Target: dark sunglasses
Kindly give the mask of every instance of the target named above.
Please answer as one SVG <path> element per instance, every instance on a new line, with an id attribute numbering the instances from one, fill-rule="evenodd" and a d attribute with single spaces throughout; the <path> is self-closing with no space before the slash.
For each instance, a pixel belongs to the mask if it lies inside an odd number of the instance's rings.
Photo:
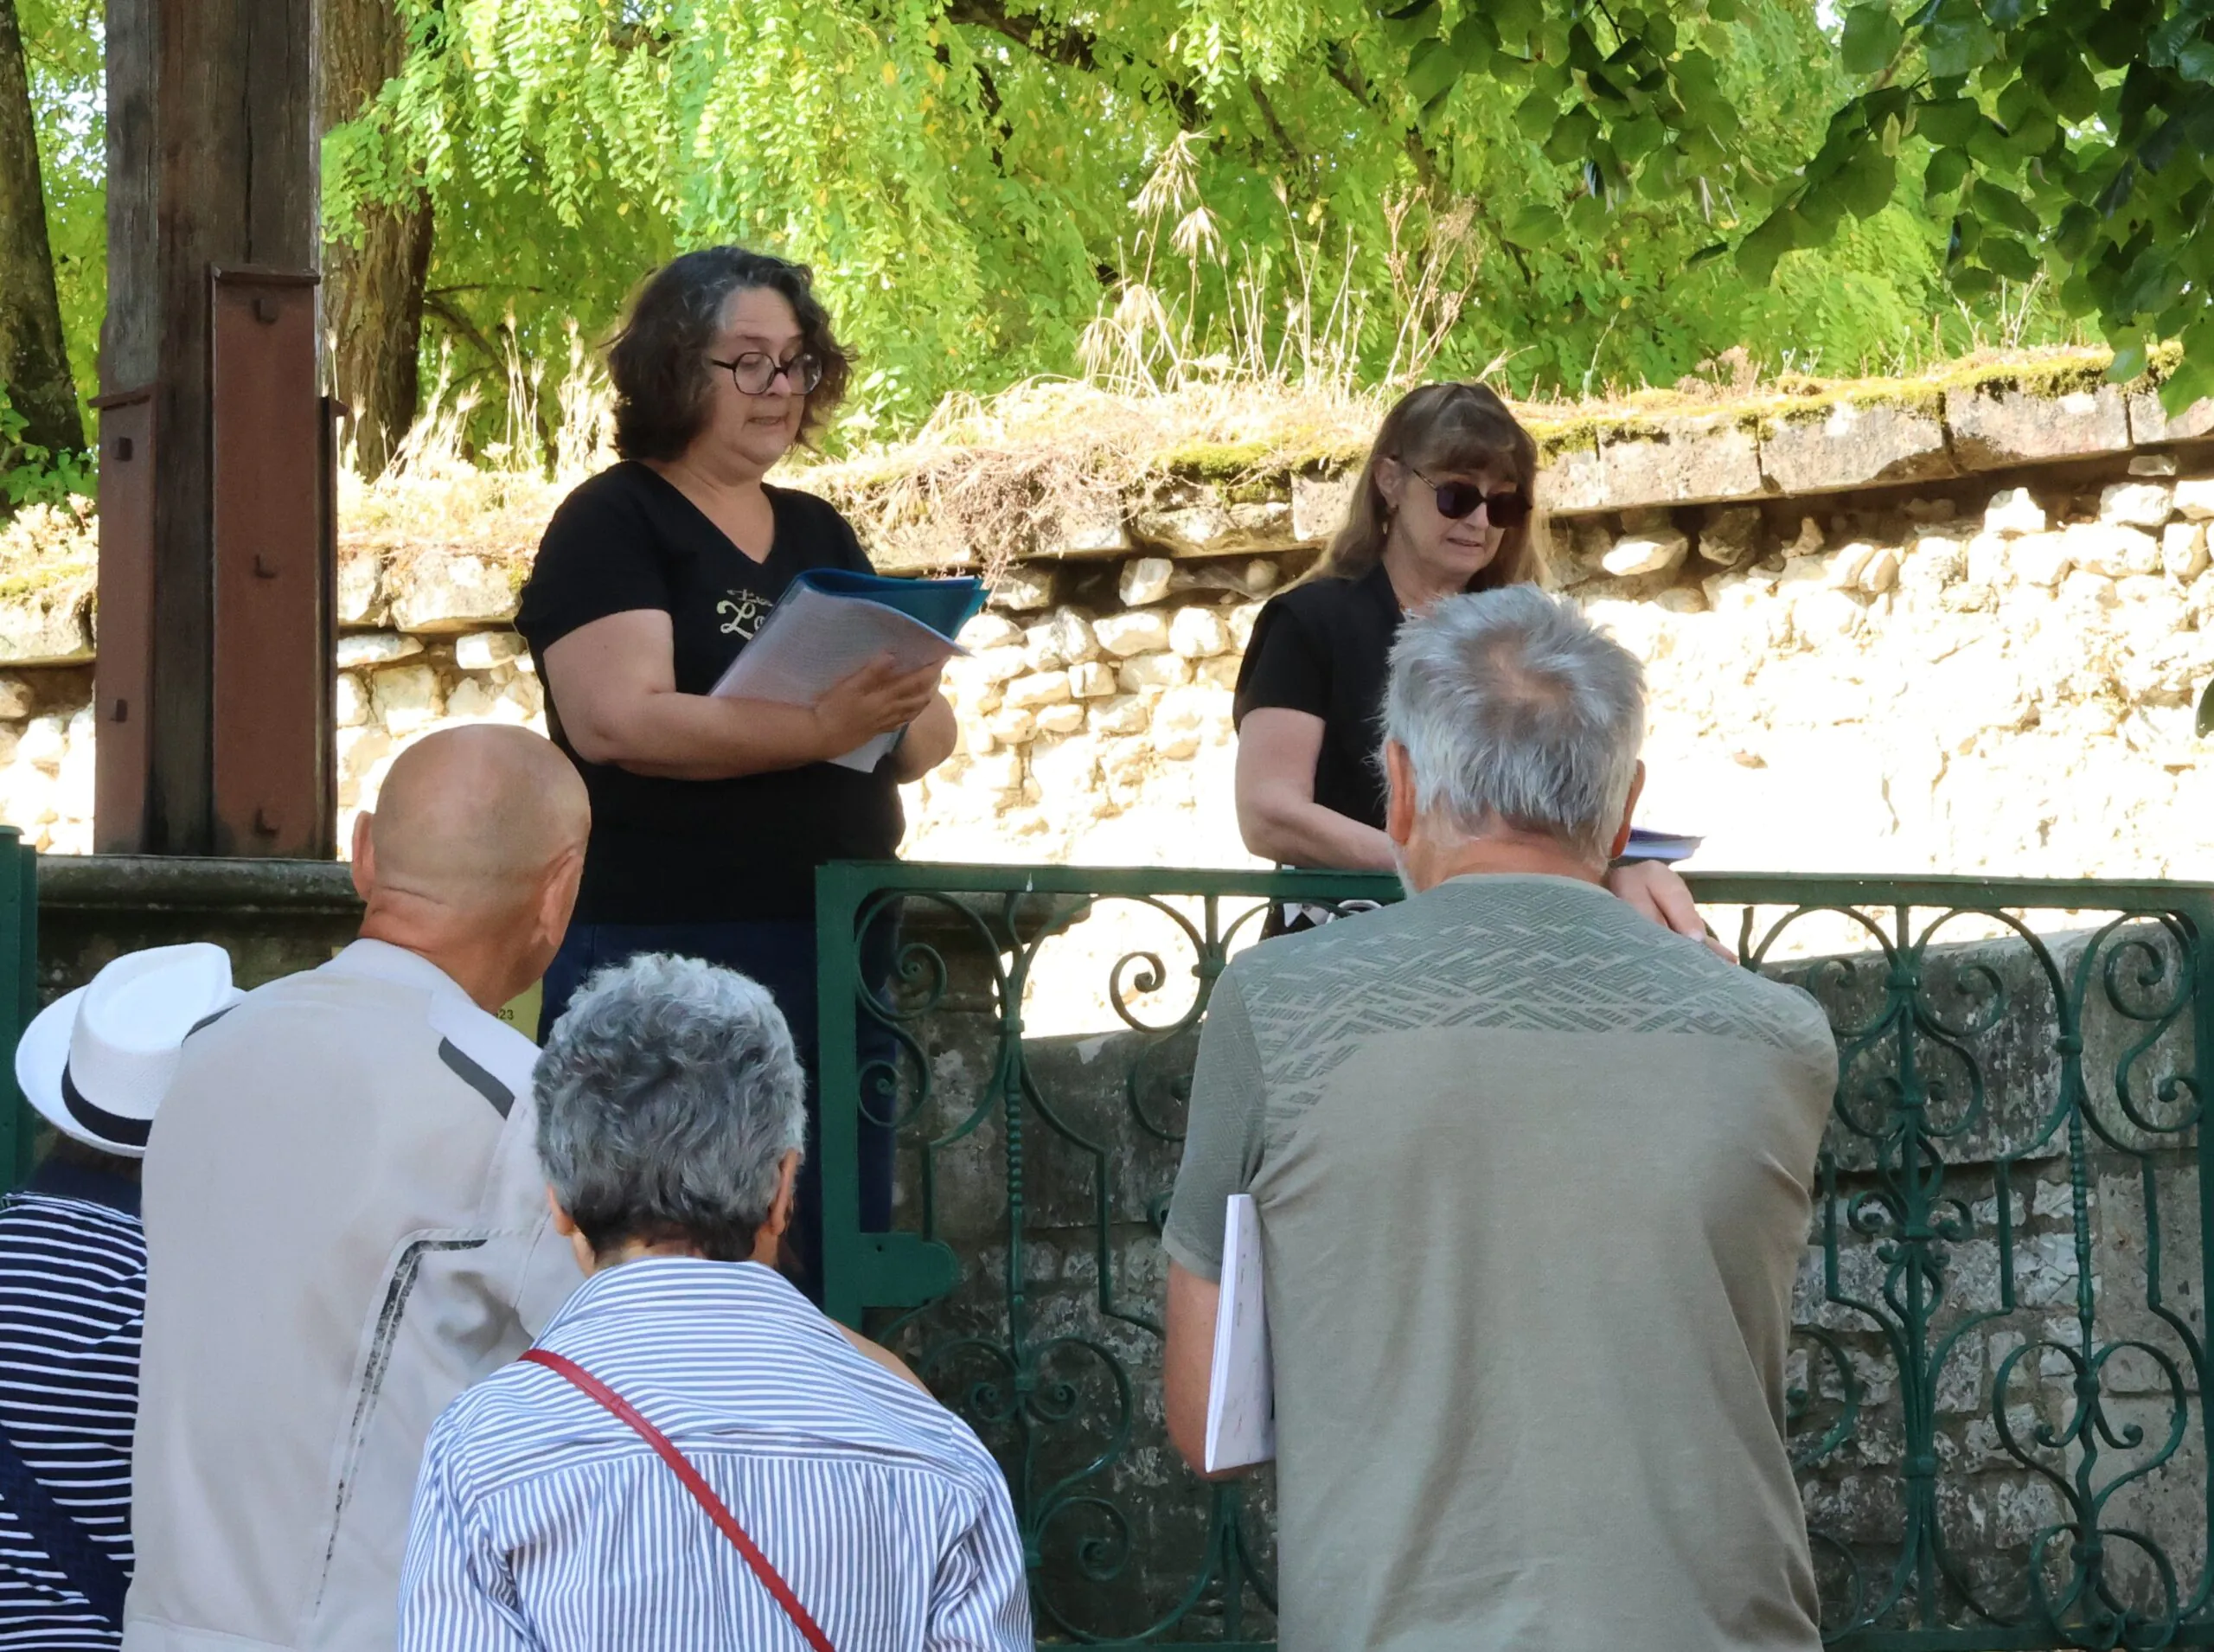
<path id="1" fill-rule="evenodd" d="M 1449 520 L 1464 520 L 1481 506 L 1487 509 L 1488 524 L 1503 528 L 1514 528 L 1527 523 L 1533 506 L 1529 496 L 1519 489 L 1486 495 L 1478 484 L 1464 482 L 1435 483 L 1411 469 L 1409 473 L 1433 490 L 1437 514 Z"/>

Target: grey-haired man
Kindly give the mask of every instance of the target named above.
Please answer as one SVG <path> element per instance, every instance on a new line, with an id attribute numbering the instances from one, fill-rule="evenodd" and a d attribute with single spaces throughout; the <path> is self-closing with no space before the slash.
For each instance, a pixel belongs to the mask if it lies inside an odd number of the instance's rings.
<path id="1" fill-rule="evenodd" d="M 1233 962 L 1215 989 L 1197 1062 L 1186 1152 L 1168 1222 L 1168 1422 L 1181 1450 L 1200 1461 L 1227 1198 L 1250 1192 L 1259 1213 L 1277 1386 L 1282 1644 L 1286 1652 L 1505 1652 L 1635 1645 L 1658 1652 L 1814 1652 L 1820 1642 L 1807 1536 L 1782 1432 L 1792 1282 L 1807 1231 L 1811 1174 L 1834 1080 L 1835 1047 L 1817 1005 L 1641 918 L 1599 885 L 1625 838 L 1640 782 L 1644 693 L 1638 662 L 1565 605 L 1524 586 L 1448 599 L 1405 624 L 1393 652 L 1385 714 L 1390 830 L 1412 898 L 1400 906 L 1257 946 Z"/>
<path id="2" fill-rule="evenodd" d="M 557 1229 L 568 1235 L 587 1279 L 523 1359 L 456 1400 L 433 1428 L 422 1466 L 402 1596 L 401 1652 L 696 1652 L 696 1649 L 834 1646 L 845 1652 L 1025 1652 L 1033 1641 L 1022 1546 L 1002 1475 L 970 1429 L 938 1405 L 894 1357 L 829 1321 L 771 1266 L 790 1216 L 805 1126 L 803 1075 L 786 1024 L 765 989 L 743 976 L 697 961 L 647 953 L 592 977 L 557 1024 L 534 1071 L 538 1142 Z"/>

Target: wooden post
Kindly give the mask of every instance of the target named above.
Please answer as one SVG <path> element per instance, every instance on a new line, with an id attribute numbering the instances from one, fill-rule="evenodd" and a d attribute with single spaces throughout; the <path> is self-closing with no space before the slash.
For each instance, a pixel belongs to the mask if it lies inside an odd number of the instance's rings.
<path id="1" fill-rule="evenodd" d="M 329 665 L 330 529 L 316 365 L 314 291 L 319 243 L 313 0 L 106 0 L 109 304 L 101 342 L 102 483 L 98 848 L 113 853 L 326 855 L 332 853 Z M 256 710 L 246 749 L 218 721 L 243 704 Z"/>

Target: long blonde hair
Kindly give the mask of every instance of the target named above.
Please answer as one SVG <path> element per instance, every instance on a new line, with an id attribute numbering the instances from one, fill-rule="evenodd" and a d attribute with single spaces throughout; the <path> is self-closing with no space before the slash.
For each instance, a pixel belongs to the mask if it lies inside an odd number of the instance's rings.
<path id="1" fill-rule="evenodd" d="M 1393 515 L 1377 483 L 1378 464 L 1387 458 L 1419 471 L 1469 471 L 1488 465 L 1502 465 L 1526 493 L 1534 493 L 1538 456 L 1536 443 L 1494 392 L 1481 383 L 1455 381 L 1423 386 L 1407 394 L 1385 414 L 1359 477 L 1345 519 L 1310 577 L 1359 578 L 1380 561 Z M 1534 514 L 1528 522 L 1506 530 L 1495 557 L 1469 582 L 1471 592 L 1493 589 L 1535 578 L 1530 547 L 1538 526 Z"/>

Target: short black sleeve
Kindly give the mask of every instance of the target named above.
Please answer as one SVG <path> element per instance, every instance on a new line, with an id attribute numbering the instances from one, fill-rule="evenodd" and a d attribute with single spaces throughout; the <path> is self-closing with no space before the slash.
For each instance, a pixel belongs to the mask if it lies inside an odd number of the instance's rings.
<path id="1" fill-rule="evenodd" d="M 1239 672 L 1233 703 L 1233 720 L 1240 725 L 1250 711 L 1258 708 L 1288 708 L 1327 720 L 1330 706 L 1332 669 L 1328 653 L 1309 631 L 1302 618 L 1280 598 L 1270 601 L 1257 618 Z"/>
<path id="2" fill-rule="evenodd" d="M 555 511 L 544 535 L 518 611 L 516 628 L 541 650 L 587 624 L 614 614 L 640 610 L 675 611 L 676 600 L 660 537 L 635 487 L 586 486 L 573 490 Z M 853 531 L 839 519 L 849 542 Z"/>

